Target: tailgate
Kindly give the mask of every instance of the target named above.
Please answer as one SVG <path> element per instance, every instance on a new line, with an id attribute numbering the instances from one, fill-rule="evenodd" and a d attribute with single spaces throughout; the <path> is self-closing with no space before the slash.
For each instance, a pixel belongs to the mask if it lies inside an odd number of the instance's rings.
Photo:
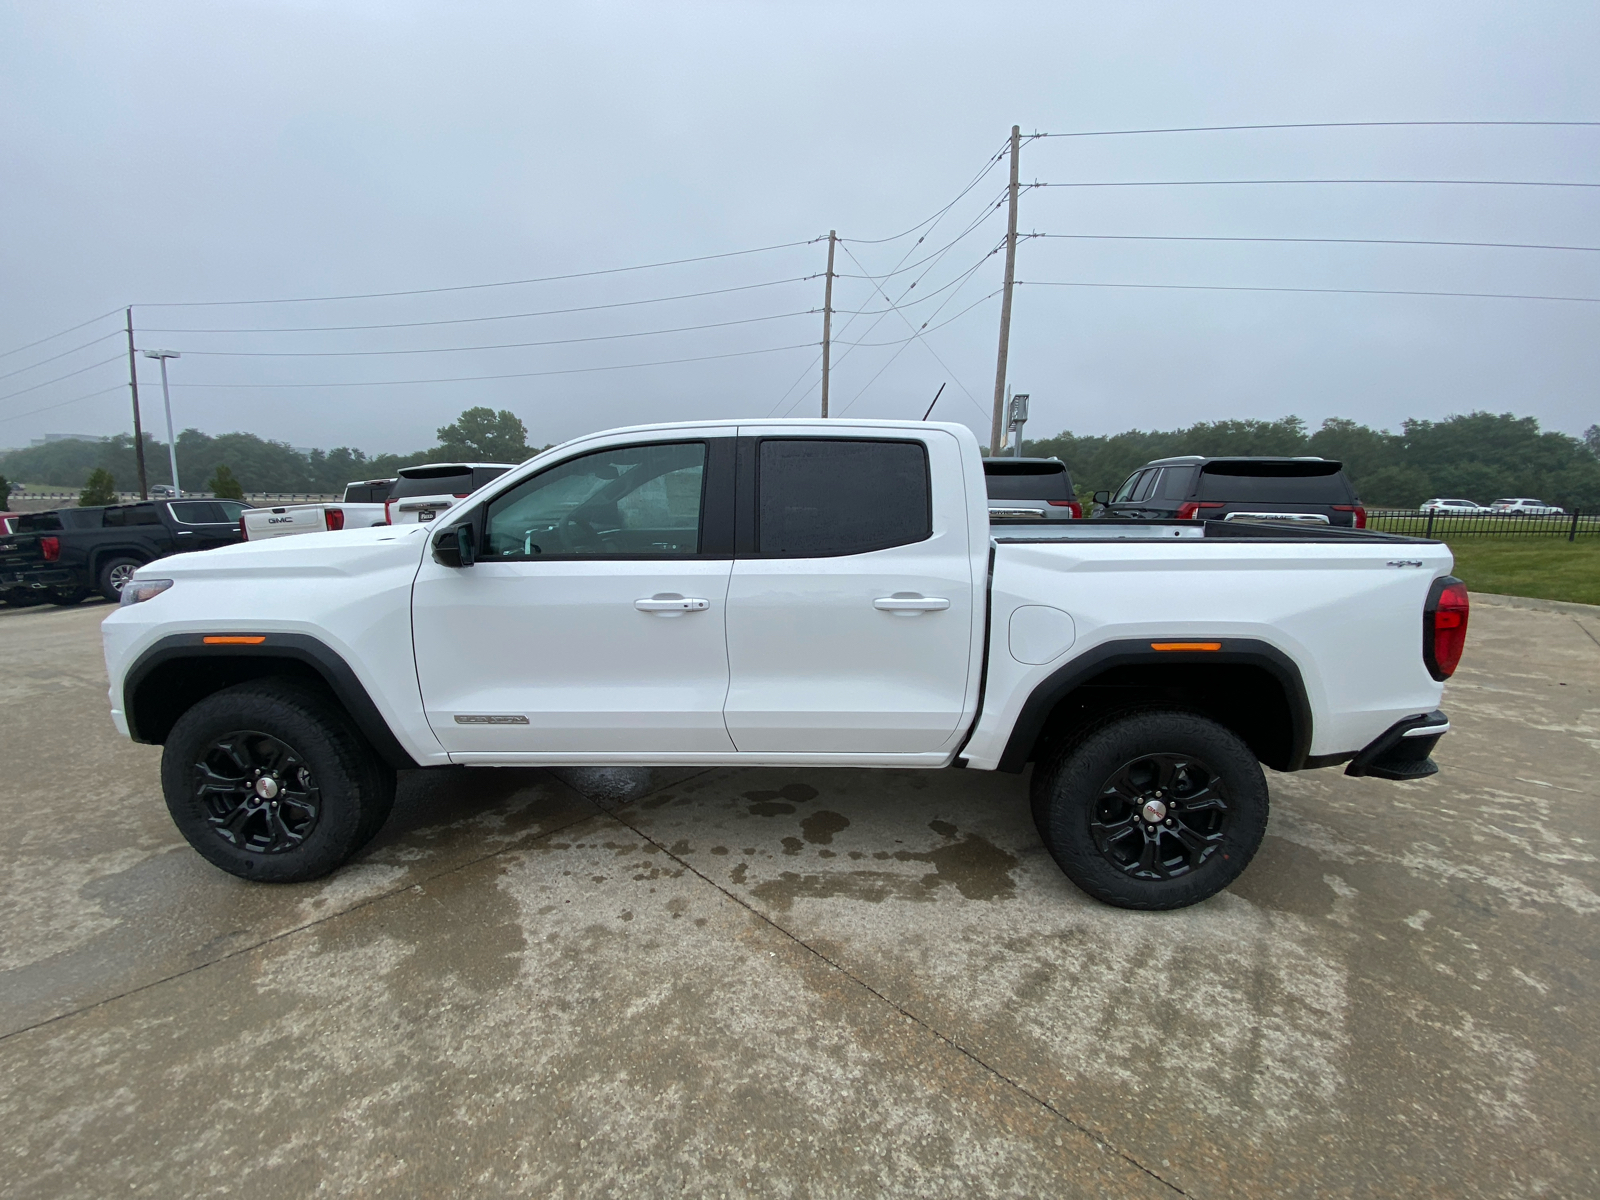
<path id="1" fill-rule="evenodd" d="M 242 513 L 246 540 L 255 541 L 290 535 L 326 531 L 325 505 L 318 504 L 249 509 Z"/>

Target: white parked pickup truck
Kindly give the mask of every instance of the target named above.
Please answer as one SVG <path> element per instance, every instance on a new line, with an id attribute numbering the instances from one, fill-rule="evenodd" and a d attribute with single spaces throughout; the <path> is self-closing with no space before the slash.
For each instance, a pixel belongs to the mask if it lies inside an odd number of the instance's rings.
<path id="1" fill-rule="evenodd" d="M 353 482 L 348 484 L 340 502 L 308 503 L 250 509 L 241 515 L 240 530 L 243 541 L 258 541 L 292 535 L 369 527 L 388 523 L 385 501 L 394 479 Z"/>
<path id="2" fill-rule="evenodd" d="M 176 824 L 197 851 L 226 871 L 263 882 L 315 879 L 359 852 L 388 816 L 397 768 L 558 764 L 723 764 L 1024 770 L 1030 764 L 1033 813 L 1044 842 L 1069 878 L 1113 905 L 1159 910 L 1190 904 L 1224 888 L 1249 862 L 1266 828 L 1268 794 L 1261 763 L 1281 772 L 1343 764 L 1349 774 L 1413 780 L 1436 771 L 1429 754 L 1449 725 L 1437 705 L 1464 643 L 1468 599 L 1442 543 L 1362 531 L 1195 521 L 1075 521 L 991 526 L 978 443 L 961 424 L 791 420 L 647 426 L 591 435 L 544 452 L 455 503 L 432 523 L 308 535 L 160 560 L 140 568 L 103 628 L 114 722 L 133 740 L 164 745 L 162 788 Z"/>

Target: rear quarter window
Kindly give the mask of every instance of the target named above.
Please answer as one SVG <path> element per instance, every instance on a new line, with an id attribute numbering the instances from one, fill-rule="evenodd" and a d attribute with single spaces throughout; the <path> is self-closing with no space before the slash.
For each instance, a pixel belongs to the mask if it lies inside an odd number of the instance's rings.
<path id="1" fill-rule="evenodd" d="M 1338 462 L 1220 462 L 1207 464 L 1202 468 L 1199 499 L 1223 502 L 1277 502 L 1315 504 L 1351 504 L 1353 492 Z"/>

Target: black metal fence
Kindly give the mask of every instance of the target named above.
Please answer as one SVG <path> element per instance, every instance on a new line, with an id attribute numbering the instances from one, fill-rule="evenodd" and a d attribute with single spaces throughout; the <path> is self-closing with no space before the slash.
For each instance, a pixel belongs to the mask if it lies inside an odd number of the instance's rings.
<path id="1" fill-rule="evenodd" d="M 1448 540 L 1467 537 L 1556 537 L 1575 542 L 1578 538 L 1600 535 L 1600 514 L 1573 512 L 1545 515 L 1490 511 L 1478 513 L 1449 513 L 1433 511 L 1367 509 L 1368 527 L 1386 532 Z"/>

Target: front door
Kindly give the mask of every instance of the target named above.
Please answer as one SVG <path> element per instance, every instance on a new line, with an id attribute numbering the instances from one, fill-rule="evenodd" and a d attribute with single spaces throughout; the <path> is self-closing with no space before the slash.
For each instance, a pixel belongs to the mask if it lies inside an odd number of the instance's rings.
<path id="1" fill-rule="evenodd" d="M 785 436 L 740 436 L 740 541 L 728 598 L 729 693 L 725 714 L 730 735 L 741 753 L 924 754 L 945 750 L 958 737 L 976 679 L 974 628 L 980 621 L 967 522 L 968 504 L 982 502 L 962 492 L 963 466 L 954 437 L 935 430 L 923 438 Z"/>
<path id="2" fill-rule="evenodd" d="M 595 761 L 610 757 L 657 758 L 733 751 L 721 714 L 728 681 L 725 624 L 731 546 L 716 546 L 715 520 L 708 529 L 705 497 L 726 456 L 731 485 L 731 439 L 690 439 L 618 445 L 577 455 L 509 486 L 484 504 L 477 562 L 467 568 L 446 567 L 426 554 L 414 588 L 413 617 L 418 674 L 429 722 L 442 743 L 460 761 L 561 761 L 564 755 Z"/>

